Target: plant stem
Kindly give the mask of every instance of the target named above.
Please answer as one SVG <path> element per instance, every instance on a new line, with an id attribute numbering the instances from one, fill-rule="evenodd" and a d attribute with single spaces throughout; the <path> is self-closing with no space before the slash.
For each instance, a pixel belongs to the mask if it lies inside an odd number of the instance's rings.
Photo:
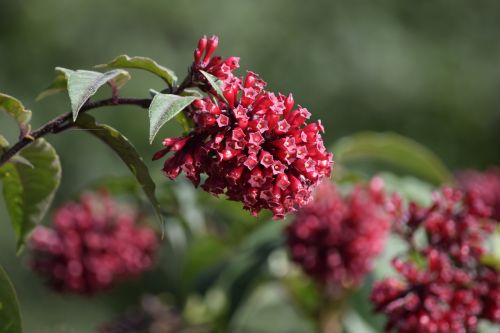
<path id="1" fill-rule="evenodd" d="M 67 112 L 51 120 L 39 128 L 23 137 L 15 144 L 7 150 L 5 152 L 0 158 L 0 167 L 9 160 L 22 149 L 34 141 L 50 133 L 58 133 L 74 126 L 72 119 L 72 112 Z M 148 108 L 151 101 L 151 99 L 121 98 L 110 98 L 97 101 L 88 101 L 79 112 L 82 113 L 100 107 L 122 105 L 136 105 L 142 108 Z"/>
<path id="2" fill-rule="evenodd" d="M 338 300 L 336 301 L 330 301 L 325 304 L 324 308 L 320 310 L 319 319 L 319 333 L 343 333 L 343 323 L 344 307 L 345 305 L 343 300 Z"/>
<path id="3" fill-rule="evenodd" d="M 25 147 L 34 141 L 50 133 L 54 134 L 62 132 L 74 126 L 71 112 L 67 112 L 51 120 L 31 133 L 27 133 L 19 139 L 19 141 L 3 153 L 0 157 L 0 167 L 11 159 L 16 154 Z M 102 107 L 124 105 L 135 105 L 145 109 L 147 109 L 153 99 L 123 98 L 119 98 L 116 89 L 113 89 L 113 95 L 111 98 L 95 101 L 87 101 L 80 110 L 79 113 Z M 175 88 L 176 89 L 169 88 L 169 90 L 173 90 L 172 93 L 178 95 L 185 89 L 192 86 L 193 84 L 191 71 L 189 70 L 187 75 L 180 85 Z"/>

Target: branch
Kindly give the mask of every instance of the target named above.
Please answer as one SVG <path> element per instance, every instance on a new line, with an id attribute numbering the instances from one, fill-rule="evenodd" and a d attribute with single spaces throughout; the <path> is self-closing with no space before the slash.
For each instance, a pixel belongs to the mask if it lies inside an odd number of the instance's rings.
<path id="1" fill-rule="evenodd" d="M 73 126 L 72 117 L 72 112 L 67 112 L 51 120 L 36 130 L 23 137 L 15 144 L 6 151 L 0 158 L 0 167 L 9 160 L 22 149 L 34 141 L 50 133 L 59 133 Z M 96 108 L 109 106 L 126 105 L 135 105 L 144 108 L 148 108 L 151 102 L 151 99 L 121 98 L 110 98 L 97 101 L 88 101 L 79 112 L 82 113 Z"/>
<path id="2" fill-rule="evenodd" d="M 71 112 L 67 112 L 51 120 L 36 130 L 23 136 L 19 141 L 7 150 L 5 152 L 0 158 L 0 167 L 12 158 L 16 154 L 25 147 L 34 141 L 50 133 L 56 134 L 64 131 L 74 126 Z M 117 91 L 113 91 L 113 96 L 110 98 L 97 101 L 87 101 L 83 106 L 79 112 L 82 113 L 94 109 L 107 106 L 130 105 L 135 105 L 145 109 L 149 108 L 152 99 L 120 98 L 117 95 Z M 169 89 L 174 94 L 178 95 L 185 89 L 193 85 L 191 69 L 189 70 L 187 75 L 180 85 L 173 89 L 169 84 Z"/>

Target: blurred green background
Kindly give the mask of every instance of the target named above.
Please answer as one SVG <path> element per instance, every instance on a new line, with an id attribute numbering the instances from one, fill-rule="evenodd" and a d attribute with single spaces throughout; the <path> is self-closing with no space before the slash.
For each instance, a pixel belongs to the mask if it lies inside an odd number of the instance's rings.
<path id="1" fill-rule="evenodd" d="M 220 38 L 218 54 L 241 56 L 241 67 L 260 73 L 272 91 L 293 92 L 296 101 L 307 108 L 325 124 L 327 144 L 345 135 L 362 130 L 393 131 L 413 138 L 431 148 L 453 169 L 474 167 L 479 168 L 500 163 L 500 32 L 500 3 L 495 1 L 467 1 L 463 0 L 413 1 L 388 0 L 376 1 L 316 1 L 264 0 L 202 1 L 182 0 L 172 1 L 22 0 L 0 0 L 0 91 L 21 99 L 33 112 L 35 126 L 69 109 L 69 100 L 63 94 L 35 103 L 34 97 L 52 81 L 54 66 L 88 69 L 97 64 L 107 62 L 120 54 L 148 56 L 175 70 L 181 79 L 190 63 L 197 40 L 202 34 L 217 34 Z M 122 293 L 114 291 L 94 301 L 53 295 L 25 269 L 25 258 L 16 259 L 12 230 L 7 220 L 4 205 L 0 202 L 0 262 L 11 275 L 18 290 L 28 332 L 51 332 L 67 324 L 80 328 L 75 332 L 88 332 L 95 324 L 120 308 Z M 60 153 L 63 169 L 63 182 L 55 201 L 61 202 L 83 188 L 89 181 L 104 175 L 126 175 L 129 171 L 108 149 L 82 131 L 72 131 L 62 135 L 47 137 Z M 125 107 L 93 111 L 100 121 L 110 123 L 125 133 L 147 160 L 160 145 L 160 137 L 180 132 L 175 125 L 166 125 L 152 147 L 147 142 L 148 125 L 146 111 Z M 147 97 L 149 88 L 163 89 L 161 80 L 140 72 L 132 72 L 133 80 L 122 90 L 125 96 Z M 13 121 L 0 114 L 0 132 L 14 142 L 16 135 Z M 139 284 L 127 297 L 133 299 L 145 288 L 156 289 L 157 282 Z M 166 181 L 159 175 L 160 163 L 151 164 L 152 172 L 160 182 Z"/>

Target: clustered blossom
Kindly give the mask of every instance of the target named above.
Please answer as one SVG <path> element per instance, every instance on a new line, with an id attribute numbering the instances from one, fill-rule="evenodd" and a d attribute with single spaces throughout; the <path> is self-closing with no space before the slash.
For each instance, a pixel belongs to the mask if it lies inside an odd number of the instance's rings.
<path id="1" fill-rule="evenodd" d="M 420 260 L 403 259 L 398 257 L 393 260 L 393 266 L 402 278 L 389 278 L 376 282 L 372 291 L 371 298 L 376 310 L 388 316 L 386 331 L 394 331 L 400 333 L 468 333 L 476 331 L 479 319 L 486 319 L 500 324 L 500 272 L 496 269 L 482 264 L 480 258 L 486 253 L 485 244 L 487 234 L 493 230 L 492 222 L 488 218 L 490 211 L 473 191 L 465 195 L 460 191 L 445 187 L 440 195 L 436 194 L 430 208 L 422 208 L 412 203 L 407 211 L 401 210 L 401 220 L 395 229 L 409 242 L 412 257 L 420 257 Z M 416 244 L 415 233 L 422 228 L 426 237 L 426 243 L 420 246 Z"/>
<path id="2" fill-rule="evenodd" d="M 390 229 L 391 215 L 385 207 L 385 196 L 383 190 L 383 181 L 379 178 L 373 178 L 368 187 L 357 186 L 347 196 L 343 198 L 336 187 L 329 182 L 325 182 L 319 186 L 311 203 L 299 210 L 293 223 L 288 226 L 286 233 L 288 246 L 292 259 L 302 267 L 304 271 L 320 284 L 331 289 L 348 288 L 360 284 L 365 276 L 371 271 L 374 258 L 380 254 L 383 249 L 387 235 Z"/>
<path id="3" fill-rule="evenodd" d="M 472 170 L 470 170 L 459 173 L 458 178 L 460 184 L 465 191 L 474 191 L 479 195 L 486 205 L 492 208 L 492 213 L 491 217 L 498 222 L 500 222 L 500 169 L 495 168 L 491 168 L 483 172 Z"/>
<path id="4" fill-rule="evenodd" d="M 34 231 L 30 241 L 32 252 L 32 269 L 48 278 L 52 287 L 58 291 L 85 294 L 91 294 L 97 291 L 108 288 L 118 281 L 138 275 L 152 267 L 156 250 L 158 246 L 158 238 L 155 232 L 150 228 L 136 225 L 136 212 L 125 209 L 112 200 L 107 194 L 84 194 L 78 203 L 67 203 L 56 211 L 53 221 L 53 227 L 38 226 Z"/>
<path id="5" fill-rule="evenodd" d="M 165 162 L 163 170 L 167 177 L 174 179 L 183 171 L 195 186 L 199 186 L 202 174 L 207 176 L 201 188 L 214 195 L 224 194 L 231 200 L 242 202 L 245 208 L 255 215 L 262 209 L 271 209 L 275 218 L 283 218 L 286 213 L 292 211 L 308 202 L 313 188 L 320 180 L 330 175 L 332 164 L 332 154 L 325 149 L 321 135 L 324 130 L 320 122 L 306 123 L 311 115 L 308 110 L 300 106 L 295 107 L 292 95 L 286 96 L 269 92 L 264 89 L 266 83 L 253 72 L 248 72 L 244 78 L 236 77 L 232 71 L 238 67 L 239 58 L 231 57 L 224 60 L 217 56 L 212 56 L 218 43 L 216 36 L 209 39 L 204 37 L 199 40 L 191 70 L 193 82 L 209 95 L 194 102 L 187 113 L 194 125 L 193 130 L 185 136 L 165 139 L 162 145 L 166 147 L 154 155 L 154 159 L 158 159 L 170 152 L 175 152 Z M 214 88 L 210 86 L 200 69 L 220 79 L 223 96 L 219 96 Z"/>

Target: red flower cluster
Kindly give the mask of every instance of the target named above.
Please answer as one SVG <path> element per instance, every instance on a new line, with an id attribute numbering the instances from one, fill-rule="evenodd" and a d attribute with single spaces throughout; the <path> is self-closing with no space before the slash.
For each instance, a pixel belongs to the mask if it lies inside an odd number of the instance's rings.
<path id="1" fill-rule="evenodd" d="M 401 333 L 446 333 L 450 332 L 465 333 L 476 331 L 479 319 L 483 318 L 500 323 L 499 289 L 500 285 L 500 272 L 481 263 L 480 258 L 485 252 L 484 244 L 487 233 L 492 231 L 493 225 L 487 218 L 490 211 L 473 192 L 464 196 L 461 191 L 445 188 L 440 195 L 436 195 L 433 205 L 429 208 L 421 208 L 411 203 L 409 210 L 401 214 L 402 222 L 395 227 L 409 242 L 412 255 L 422 258 L 418 260 L 404 260 L 397 258 L 393 260 L 393 265 L 403 279 L 388 278 L 374 284 L 371 297 L 377 311 L 388 315 L 386 331 L 395 331 Z M 426 245 L 417 246 L 414 235 L 422 227 L 426 236 Z"/>
<path id="2" fill-rule="evenodd" d="M 330 182 L 325 182 L 318 188 L 313 202 L 299 210 L 295 220 L 286 230 L 287 241 L 293 261 L 297 262 L 305 272 L 322 285 L 337 288 L 346 288 L 360 284 L 365 275 L 370 272 L 375 257 L 381 253 L 390 228 L 391 215 L 385 208 L 385 196 L 383 192 L 383 181 L 379 178 L 374 178 L 371 182 L 369 187 L 355 187 L 347 197 L 342 198 L 337 189 Z"/>
<path id="3" fill-rule="evenodd" d="M 138 275 L 151 267 L 153 263 L 153 258 L 158 245 L 158 238 L 155 232 L 150 228 L 137 226 L 135 213 L 118 206 L 108 195 L 103 194 L 95 195 L 87 194 L 82 196 L 80 203 L 69 203 L 58 209 L 54 217 L 54 228 L 40 226 L 35 229 L 31 238 L 32 258 L 32 269 L 49 278 L 53 289 L 84 294 L 90 294 L 109 287 L 120 280 Z"/>
<path id="4" fill-rule="evenodd" d="M 188 117 L 194 122 L 194 129 L 184 137 L 164 139 L 165 148 L 154 155 L 154 159 L 159 159 L 171 151 L 175 154 L 166 160 L 163 171 L 169 178 L 174 179 L 183 171 L 196 187 L 200 184 L 200 175 L 207 175 L 202 188 L 214 195 L 225 194 L 231 200 L 243 202 L 245 208 L 255 215 L 262 209 L 271 209 L 275 218 L 283 218 L 286 213 L 292 211 L 308 202 L 313 188 L 321 179 L 330 175 L 332 164 L 332 154 L 327 152 L 320 133 L 324 131 L 320 122 L 307 124 L 306 120 L 312 115 L 306 109 L 299 106 L 295 108 L 292 96 L 277 95 L 264 89 L 266 83 L 253 72 L 249 72 L 244 79 L 237 77 L 231 72 L 238 67 L 238 58 L 232 57 L 225 60 L 212 55 L 218 43 L 216 36 L 209 39 L 202 37 L 195 52 L 195 61 L 191 69 L 193 81 L 209 95 L 205 98 L 195 101 L 188 112 Z M 207 82 L 200 70 L 203 70 L 217 77 L 221 81 L 222 97 Z"/>
<path id="5" fill-rule="evenodd" d="M 462 172 L 458 175 L 459 183 L 465 191 L 476 191 L 478 194 L 485 204 L 492 208 L 492 213 L 491 217 L 498 222 L 500 222 L 500 169 L 491 168 L 483 172 L 472 170 Z"/>

